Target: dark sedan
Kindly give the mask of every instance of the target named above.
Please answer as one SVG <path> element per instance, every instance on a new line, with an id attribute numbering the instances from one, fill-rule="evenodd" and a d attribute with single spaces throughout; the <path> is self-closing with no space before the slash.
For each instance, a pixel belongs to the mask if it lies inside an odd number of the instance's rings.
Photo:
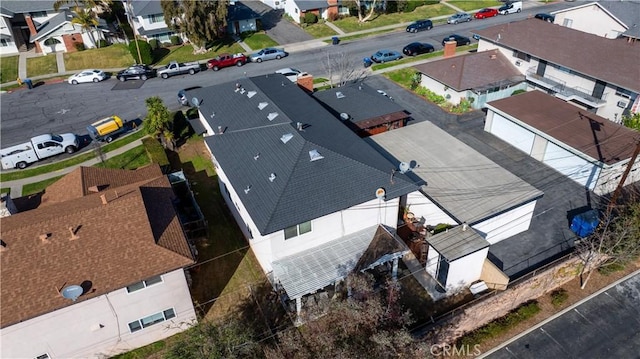
<path id="1" fill-rule="evenodd" d="M 467 37 L 461 35 L 453 34 L 444 38 L 442 41 L 442 45 L 445 46 L 445 43 L 449 41 L 455 41 L 457 45 L 458 46 L 469 45 L 472 41 Z"/>
<path id="2" fill-rule="evenodd" d="M 552 23 L 554 22 L 555 18 L 553 15 L 545 13 L 539 13 L 534 16 L 537 20 L 538 19 Z"/>
<path id="3" fill-rule="evenodd" d="M 127 80 L 134 79 L 139 79 L 144 81 L 152 77 L 156 77 L 156 71 L 148 66 L 146 65 L 133 65 L 128 68 L 121 71 L 117 73 L 116 77 L 118 80 L 123 82 Z"/>
<path id="4" fill-rule="evenodd" d="M 434 47 L 430 44 L 427 43 L 413 42 L 404 47 L 402 52 L 406 55 L 409 56 L 415 56 L 421 54 L 433 52 L 435 51 Z"/>

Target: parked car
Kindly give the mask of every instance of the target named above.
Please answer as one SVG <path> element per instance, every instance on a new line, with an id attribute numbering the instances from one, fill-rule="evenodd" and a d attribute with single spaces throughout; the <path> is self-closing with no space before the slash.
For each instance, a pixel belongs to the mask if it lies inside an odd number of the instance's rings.
<path id="1" fill-rule="evenodd" d="M 414 33 L 425 30 L 429 30 L 433 28 L 433 24 L 431 20 L 426 19 L 424 20 L 419 20 L 415 22 L 410 24 L 406 27 L 406 31 L 412 33 Z"/>
<path id="2" fill-rule="evenodd" d="M 375 53 L 370 57 L 372 61 L 378 63 L 382 63 L 397 60 L 402 58 L 402 54 L 396 51 L 392 50 L 380 50 Z"/>
<path id="3" fill-rule="evenodd" d="M 499 15 L 498 10 L 491 8 L 484 8 L 474 14 L 474 18 L 478 19 L 482 19 L 492 17 Z"/>
<path id="4" fill-rule="evenodd" d="M 555 16 L 550 14 L 544 13 L 539 13 L 534 16 L 537 20 L 538 19 L 552 23 L 555 21 Z"/>
<path id="5" fill-rule="evenodd" d="M 520 13 L 522 9 L 522 1 L 514 1 L 512 2 L 508 2 L 504 5 L 499 8 L 498 11 L 501 15 L 505 15 L 513 13 Z"/>
<path id="6" fill-rule="evenodd" d="M 294 68 L 285 68 L 275 71 L 275 73 L 285 75 L 290 81 L 295 82 L 296 82 L 298 77 L 302 75 L 305 75 L 306 73 Z"/>
<path id="7" fill-rule="evenodd" d="M 239 67 L 244 65 L 247 61 L 246 56 L 242 53 L 237 53 L 233 54 L 223 53 L 212 59 L 207 62 L 207 67 L 213 71 L 217 71 L 222 68 L 232 66 L 237 66 Z"/>
<path id="8" fill-rule="evenodd" d="M 121 71 L 117 73 L 116 78 L 123 82 L 127 80 L 134 79 L 140 79 L 145 81 L 149 78 L 156 76 L 156 71 L 148 66 L 146 65 L 133 65 L 128 68 Z"/>
<path id="9" fill-rule="evenodd" d="M 157 68 L 156 74 L 164 79 L 177 75 L 187 74 L 193 75 L 201 70 L 201 65 L 197 62 L 188 62 L 184 63 L 175 61 L 171 61 L 169 64 L 158 69 Z"/>
<path id="10" fill-rule="evenodd" d="M 445 37 L 442 41 L 442 45 L 444 46 L 446 41 L 456 41 L 457 46 L 469 45 L 472 41 L 467 37 L 461 35 L 453 34 L 447 37 Z"/>
<path id="11" fill-rule="evenodd" d="M 78 73 L 73 75 L 68 78 L 68 83 L 75 85 L 81 83 L 86 83 L 91 82 L 96 83 L 104 80 L 108 77 L 103 71 L 95 69 L 87 69 L 89 70 L 84 70 Z"/>
<path id="12" fill-rule="evenodd" d="M 264 48 L 258 52 L 253 54 L 249 57 L 251 62 L 257 62 L 259 63 L 263 61 L 276 59 L 278 60 L 289 55 L 283 49 L 271 48 Z"/>
<path id="13" fill-rule="evenodd" d="M 427 43 L 413 42 L 404 47 L 402 52 L 406 55 L 409 56 L 415 56 L 421 54 L 433 52 L 435 51 L 434 47 L 430 44 Z"/>
<path id="14" fill-rule="evenodd" d="M 450 24 L 457 24 L 461 22 L 468 22 L 472 20 L 472 16 L 466 13 L 456 13 L 447 19 L 447 23 Z"/>

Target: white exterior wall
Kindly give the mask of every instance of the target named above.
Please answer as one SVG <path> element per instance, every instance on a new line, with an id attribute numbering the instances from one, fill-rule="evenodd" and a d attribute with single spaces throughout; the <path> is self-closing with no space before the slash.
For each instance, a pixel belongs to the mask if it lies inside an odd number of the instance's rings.
<path id="1" fill-rule="evenodd" d="M 594 187 L 594 191 L 597 195 L 601 195 L 611 193 L 615 190 L 629 162 L 628 161 L 624 163 L 619 163 L 613 166 L 602 169 L 599 176 L 598 181 Z M 636 159 L 636 160 L 625 181 L 624 186 L 640 181 L 640 157 Z"/>
<path id="2" fill-rule="evenodd" d="M 274 9 L 280 9 L 284 8 L 285 3 L 286 5 L 287 0 L 261 0 L 264 4 Z M 288 0 L 291 1 L 293 0 Z"/>
<path id="3" fill-rule="evenodd" d="M 430 244 L 428 247 L 427 259 L 425 267 L 426 272 L 432 277 L 435 278 L 437 273 L 438 265 L 440 259 L 440 255 Z"/>
<path id="4" fill-rule="evenodd" d="M 491 110 L 488 110 L 488 114 L 484 129 L 488 132 L 494 135 L 527 154 L 531 154 L 535 137 L 535 134 L 528 129 L 521 126 L 513 122 L 501 115 L 496 113 Z"/>
<path id="5" fill-rule="evenodd" d="M 424 74 L 421 74 L 421 86 L 422 86 L 439 95 L 445 97 L 446 101 L 452 104 L 457 105 L 460 101 L 462 99 L 466 98 L 467 92 L 466 90 L 459 92 L 452 89 L 438 81 Z M 447 95 L 451 96 L 447 100 Z"/>
<path id="6" fill-rule="evenodd" d="M 290 0 L 289 0 L 283 3 L 284 12 L 290 16 L 293 20 L 295 22 L 299 24 L 300 24 L 301 11 L 300 10 L 297 6 L 294 1 Z"/>
<path id="7" fill-rule="evenodd" d="M 449 263 L 449 268 L 446 285 L 447 291 L 455 291 L 469 286 L 473 282 L 479 279 L 482 271 L 483 265 L 488 253 L 489 248 L 488 247 L 481 250 L 465 256 Z"/>
<path id="8" fill-rule="evenodd" d="M 0 334 L 2 343 L 1 358 L 33 358 L 46 353 L 51 358 L 101 358 L 137 348 L 167 337 L 187 329 L 187 323 L 195 322 L 196 317 L 183 269 L 179 269 L 162 276 L 163 282 L 132 293 L 127 293 L 125 288 L 63 308 L 59 310 L 1 329 Z M 176 314 L 175 318 L 143 329 L 134 333 L 130 333 L 128 323 L 159 312 L 173 307 Z M 50 291 L 43 291 L 44 296 Z"/>
<path id="9" fill-rule="evenodd" d="M 497 243 L 505 239 L 523 232 L 529 229 L 537 201 L 533 201 L 500 215 L 471 226 L 478 232 L 492 245 Z"/>
<path id="10" fill-rule="evenodd" d="M 565 19 L 571 19 L 571 24 L 570 28 L 607 38 L 616 38 L 626 30 L 622 24 L 612 18 L 609 14 L 594 3 L 592 4 L 578 7 L 563 11 L 554 12 L 555 18 L 554 23 L 563 26 Z"/>
<path id="11" fill-rule="evenodd" d="M 552 142 L 549 142 L 546 147 L 543 162 L 578 183 L 590 189 L 594 187 L 600 171 L 599 167 L 594 165 L 588 160 L 584 159 Z"/>
<path id="12" fill-rule="evenodd" d="M 0 55 L 9 55 L 18 54 L 19 52 L 16 46 L 12 31 L 9 21 L 4 16 L 0 16 L 0 36 L 5 39 L 7 46 L 0 46 Z"/>
<path id="13" fill-rule="evenodd" d="M 421 217 L 425 219 L 425 225 L 435 226 L 438 224 L 442 223 L 454 225 L 458 224 L 458 223 L 423 194 L 421 192 L 418 191 L 408 194 L 406 203 L 409 207 L 409 211 L 414 214 L 415 218 L 420 219 Z"/>

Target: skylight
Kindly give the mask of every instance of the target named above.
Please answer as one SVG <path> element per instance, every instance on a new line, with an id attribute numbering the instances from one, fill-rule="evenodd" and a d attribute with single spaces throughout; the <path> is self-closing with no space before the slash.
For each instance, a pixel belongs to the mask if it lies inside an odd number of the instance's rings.
<path id="1" fill-rule="evenodd" d="M 309 151 L 310 161 L 316 161 L 324 158 L 316 149 L 312 149 L 314 150 Z"/>
<path id="2" fill-rule="evenodd" d="M 280 139 L 282 142 L 286 144 L 289 140 L 293 138 L 293 135 L 290 133 L 285 133 Z"/>
<path id="3" fill-rule="evenodd" d="M 278 113 L 276 112 L 272 112 L 270 113 L 269 113 L 267 117 L 269 121 L 271 121 L 277 117 L 278 115 Z"/>
<path id="4" fill-rule="evenodd" d="M 260 102 L 258 106 L 259 109 L 261 110 L 268 106 L 268 103 L 266 102 Z"/>
<path id="5" fill-rule="evenodd" d="M 250 91 L 247 93 L 247 97 L 250 98 L 251 98 L 257 94 L 257 91 Z"/>
<path id="6" fill-rule="evenodd" d="M 341 92 L 339 91 L 337 92 L 336 93 L 336 97 L 339 99 L 347 97 Z"/>

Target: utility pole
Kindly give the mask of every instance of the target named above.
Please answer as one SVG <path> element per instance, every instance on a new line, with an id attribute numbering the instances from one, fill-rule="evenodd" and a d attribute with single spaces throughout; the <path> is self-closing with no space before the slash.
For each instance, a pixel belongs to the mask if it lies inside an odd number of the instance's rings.
<path id="1" fill-rule="evenodd" d="M 619 195 L 625 182 L 627 177 L 635 163 L 636 159 L 640 153 L 640 138 L 637 141 L 635 150 L 630 159 L 618 185 L 615 190 L 609 202 L 607 210 L 607 215 L 610 215 L 611 211 L 616 204 L 617 198 Z"/>
<path id="2" fill-rule="evenodd" d="M 142 64 L 142 60 L 140 52 L 139 45 L 137 41 L 137 37 L 135 28 L 131 17 L 131 13 L 133 9 L 131 4 L 131 0 L 127 0 L 127 9 L 126 14 L 127 12 L 127 18 L 133 34 L 134 40 L 136 46 L 138 57 L 138 64 Z"/>

